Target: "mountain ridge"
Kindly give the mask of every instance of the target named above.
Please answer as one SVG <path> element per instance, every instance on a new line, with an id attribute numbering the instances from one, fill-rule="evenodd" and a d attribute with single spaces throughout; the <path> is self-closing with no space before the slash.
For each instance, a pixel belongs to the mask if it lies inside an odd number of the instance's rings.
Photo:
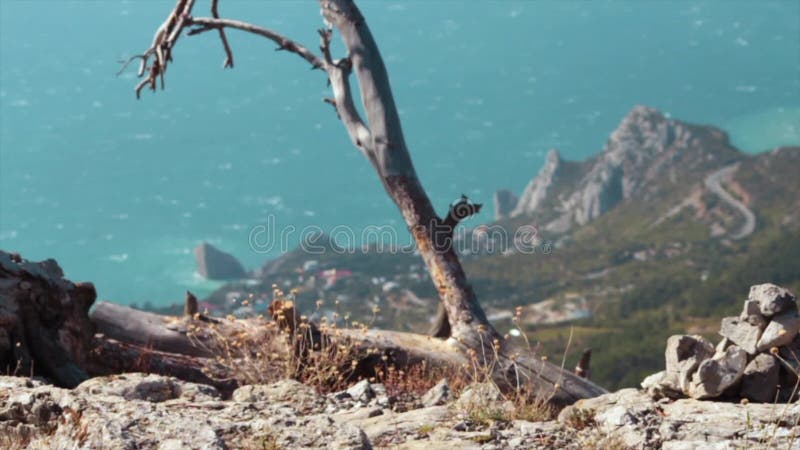
<path id="1" fill-rule="evenodd" d="M 681 177 L 705 170 L 720 160 L 730 162 L 742 159 L 746 155 L 731 145 L 727 133 L 715 127 L 695 125 L 669 118 L 654 108 L 637 105 L 624 117 L 619 125 L 610 135 L 601 152 L 583 161 L 563 160 L 556 149 L 551 149 L 539 174 L 528 183 L 508 217 L 537 216 L 544 218 L 544 230 L 556 233 L 565 233 L 577 226 L 586 225 L 622 202 L 637 197 L 647 199 L 658 194 L 658 183 L 652 183 L 665 174 L 674 182 Z"/>

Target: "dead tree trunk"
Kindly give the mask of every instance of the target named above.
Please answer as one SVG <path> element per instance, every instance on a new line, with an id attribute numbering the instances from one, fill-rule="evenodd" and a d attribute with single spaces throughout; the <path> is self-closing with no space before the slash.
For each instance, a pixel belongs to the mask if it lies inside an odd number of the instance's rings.
<path id="1" fill-rule="evenodd" d="M 192 35 L 214 30 L 219 32 L 226 55 L 226 66 L 232 66 L 232 54 L 223 30 L 232 28 L 260 35 L 276 43 L 279 49 L 298 54 L 314 68 L 325 71 L 334 96 L 324 101 L 333 105 L 353 144 L 372 164 L 387 193 L 398 207 L 423 259 L 439 295 L 442 311 L 436 332 L 438 337 L 448 337 L 447 343 L 453 348 L 471 356 L 503 378 L 510 377 L 518 383 L 522 372 L 529 372 L 536 368 L 525 368 L 502 347 L 502 337 L 488 321 L 466 277 L 453 244 L 453 232 L 459 222 L 480 210 L 480 205 L 471 203 L 464 197 L 450 207 L 444 219 L 437 214 L 418 178 L 407 148 L 385 65 L 377 45 L 363 16 L 353 0 L 319 0 L 321 12 L 328 27 L 319 31 L 321 42 L 318 55 L 292 40 L 270 30 L 240 21 L 218 18 L 218 0 L 211 0 L 212 17 L 193 17 L 194 0 L 178 0 L 175 8 L 156 32 L 151 46 L 143 54 L 132 57 L 141 61 L 139 75 L 144 77 L 135 89 L 138 97 L 145 86 L 155 90 L 159 82 L 163 88 L 165 71 L 172 60 L 172 50 L 185 28 Z M 334 59 L 331 54 L 330 43 L 334 28 L 340 35 L 348 52 L 344 58 Z M 362 118 L 354 104 L 349 79 L 351 72 L 356 76 L 366 120 Z M 565 386 L 554 379 L 548 379 L 551 385 Z M 566 371 L 561 377 L 575 377 Z M 536 375 L 532 372 L 522 378 Z"/>
<path id="2" fill-rule="evenodd" d="M 348 52 L 345 58 L 334 60 L 330 52 L 331 28 L 320 30 L 321 43 L 319 56 L 295 42 L 272 31 L 239 21 L 215 18 L 192 17 L 193 0 L 178 0 L 176 8 L 156 33 L 152 47 L 137 58 L 141 58 L 140 75 L 148 75 L 136 88 L 137 96 L 146 85 L 155 90 L 157 82 L 162 83 L 167 66 L 172 58 L 172 50 L 185 27 L 191 36 L 215 29 L 221 33 L 229 62 L 232 58 L 223 29 L 233 28 L 261 35 L 277 43 L 279 49 L 299 54 L 315 68 L 326 71 L 333 93 L 333 98 L 325 100 L 334 106 L 353 144 L 371 162 L 388 194 L 398 207 L 424 261 L 438 293 L 445 312 L 440 321 L 448 320 L 449 335 L 455 343 L 487 353 L 500 336 L 488 322 L 466 277 L 454 247 L 453 232 L 460 221 L 479 211 L 481 207 L 463 198 L 450 207 L 444 219 L 437 214 L 418 178 L 407 148 L 385 65 L 368 26 L 361 13 L 352 0 L 320 0 L 321 11 L 325 21 L 339 32 Z M 362 119 L 354 104 L 349 79 L 350 73 L 355 73 L 367 120 Z M 217 1 L 212 1 L 212 9 L 217 12 Z M 150 57 L 154 61 L 147 66 Z"/>

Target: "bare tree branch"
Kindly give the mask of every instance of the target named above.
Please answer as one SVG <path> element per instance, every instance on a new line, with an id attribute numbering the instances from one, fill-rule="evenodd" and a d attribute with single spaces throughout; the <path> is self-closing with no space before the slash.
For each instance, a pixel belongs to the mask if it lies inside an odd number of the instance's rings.
<path id="1" fill-rule="evenodd" d="M 322 60 L 305 47 L 286 37 L 271 30 L 248 23 L 236 20 L 213 18 L 189 18 L 188 23 L 196 27 L 189 30 L 188 35 L 196 35 L 214 29 L 232 28 L 262 36 L 278 44 L 277 50 L 285 50 L 300 56 L 311 64 L 313 69 L 325 69 L 334 95 L 333 102 L 339 117 L 343 123 L 353 144 L 371 160 L 370 149 L 371 135 L 355 107 L 349 82 L 352 65 L 348 57 L 336 61 L 331 57 L 330 48 L 331 30 L 319 30 L 321 40 L 320 49 L 323 55 Z"/>
<path id="2" fill-rule="evenodd" d="M 196 27 L 191 29 L 187 35 L 195 35 L 214 29 L 221 30 L 225 28 L 232 28 L 262 36 L 274 42 L 278 45 L 278 50 L 285 50 L 296 54 L 301 57 L 312 65 L 312 69 L 325 69 L 324 61 L 305 47 L 286 37 L 271 30 L 254 25 L 249 23 L 236 20 L 201 17 L 196 17 L 188 19 L 188 24 Z"/>
<path id="3" fill-rule="evenodd" d="M 234 64 L 233 59 L 233 55 L 231 50 L 224 30 L 220 28 L 219 31 L 219 35 L 223 45 L 224 50 L 226 54 L 226 58 L 223 65 L 223 68 L 233 68 Z M 211 7 L 211 13 L 214 18 L 219 19 L 218 6 L 218 0 L 212 0 Z"/>
<path id="4" fill-rule="evenodd" d="M 164 75 L 166 71 L 168 62 L 172 61 L 171 51 L 186 24 L 186 19 L 190 17 L 195 0 L 177 0 L 176 6 L 170 13 L 165 21 L 158 28 L 155 33 L 150 47 L 139 57 L 141 61 L 138 76 L 142 78 L 147 72 L 147 78 L 138 83 L 135 90 L 137 98 L 140 98 L 142 88 L 149 87 L 153 92 L 156 88 L 156 79 L 160 80 L 161 87 L 164 88 Z M 148 62 L 151 57 L 155 57 L 154 61 L 148 67 Z"/>
<path id="5" fill-rule="evenodd" d="M 329 79 L 334 95 L 334 105 L 340 118 L 344 125 L 352 142 L 371 162 L 374 156 L 371 150 L 371 134 L 354 105 L 349 79 L 352 68 L 352 61 L 348 58 L 336 61 L 332 59 L 330 51 L 330 44 L 332 33 L 330 29 L 319 29 L 321 41 L 320 48 L 324 58 Z"/>

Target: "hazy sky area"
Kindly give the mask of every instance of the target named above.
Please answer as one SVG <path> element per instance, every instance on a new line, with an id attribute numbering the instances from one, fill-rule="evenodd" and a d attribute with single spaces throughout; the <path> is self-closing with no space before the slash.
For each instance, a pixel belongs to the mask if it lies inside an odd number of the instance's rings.
<path id="1" fill-rule="evenodd" d="M 0 247 L 31 259 L 56 258 L 72 279 L 95 281 L 100 297 L 122 302 L 167 302 L 180 300 L 186 287 L 205 293 L 215 285 L 197 278 L 191 248 L 207 239 L 256 268 L 269 257 L 249 249 L 249 230 L 274 216 L 278 227 L 316 225 L 328 231 L 335 226 L 403 225 L 366 160 L 352 147 L 333 110 L 320 100 L 329 94 L 323 74 L 294 55 L 274 52 L 274 45 L 265 39 L 230 31 L 237 68 L 222 71 L 223 51 L 214 33 L 180 39 L 163 91 L 134 99 L 135 69 L 115 77 L 121 59 L 144 50 L 172 6 L 172 1 L 1 1 L 0 6 Z M 685 121 L 713 124 L 729 131 L 735 144 L 752 153 L 800 141 L 800 1 L 660 1 L 488 2 L 472 1 L 359 1 L 383 53 L 401 113 L 407 142 L 422 180 L 440 211 L 462 193 L 488 204 L 495 189 L 506 187 L 519 192 L 538 171 L 548 148 L 557 147 L 566 158 L 583 159 L 601 150 L 608 135 L 635 103 L 652 106 Z M 222 16 L 249 21 L 281 32 L 316 50 L 321 19 L 315 1 L 220 1 Z M 491 221 L 490 207 L 469 225 Z M 206 15 L 207 1 L 199 0 L 195 15 Z"/>

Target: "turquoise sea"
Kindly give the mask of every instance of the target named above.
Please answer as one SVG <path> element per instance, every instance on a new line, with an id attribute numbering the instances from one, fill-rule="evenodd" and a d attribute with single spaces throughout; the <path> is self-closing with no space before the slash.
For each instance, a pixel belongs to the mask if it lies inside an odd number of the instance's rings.
<path id="1" fill-rule="evenodd" d="M 196 276 L 191 248 L 206 239 L 255 267 L 273 255 L 251 250 L 249 231 L 274 216 L 277 227 L 316 225 L 327 231 L 336 226 L 403 225 L 366 161 L 353 149 L 330 107 L 320 101 L 327 91 L 322 72 L 313 72 L 296 56 L 273 52 L 274 46 L 261 38 L 230 32 L 237 68 L 223 71 L 221 45 L 212 33 L 180 40 L 164 91 L 134 99 L 134 69 L 115 77 L 121 58 L 143 51 L 174 2 L 168 0 L 104 1 L 0 1 L 0 247 L 33 259 L 55 257 L 73 280 L 94 280 L 101 298 L 125 303 L 149 301 L 156 304 L 180 300 L 186 288 L 204 293 L 215 286 Z M 488 204 L 495 189 L 507 187 L 519 192 L 538 171 L 548 148 L 557 147 L 569 158 L 582 159 L 600 150 L 608 135 L 634 104 L 648 104 L 683 120 L 713 124 L 728 130 L 741 149 L 754 152 L 800 141 L 800 1 L 429 1 L 359 1 L 386 59 L 413 159 L 434 202 L 442 208 L 463 193 Z M 221 1 L 221 14 L 270 27 L 316 49 L 321 19 L 315 1 Z M 490 208 L 472 223 L 491 221 Z M 206 2 L 199 0 L 196 15 L 205 14 Z"/>

